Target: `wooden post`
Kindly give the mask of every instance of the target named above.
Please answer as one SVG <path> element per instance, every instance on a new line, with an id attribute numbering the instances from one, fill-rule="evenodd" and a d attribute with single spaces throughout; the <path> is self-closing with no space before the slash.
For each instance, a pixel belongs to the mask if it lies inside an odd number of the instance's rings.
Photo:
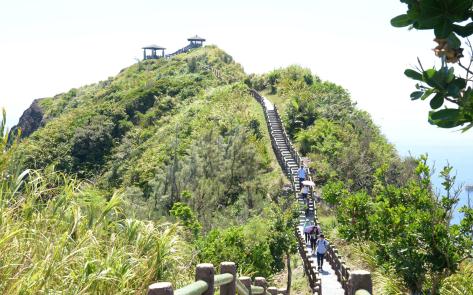
<path id="1" fill-rule="evenodd" d="M 232 274 L 234 278 L 232 282 L 225 285 L 220 286 L 220 294 L 223 295 L 235 295 L 236 293 L 236 264 L 233 262 L 222 262 L 220 265 L 220 272 L 221 274 L 228 273 Z"/>
<path id="2" fill-rule="evenodd" d="M 195 276 L 195 281 L 201 280 L 205 281 L 208 285 L 208 290 L 201 295 L 213 295 L 214 293 L 214 276 L 215 272 L 214 267 L 212 264 L 208 263 L 197 264 Z"/>
<path id="3" fill-rule="evenodd" d="M 147 295 L 173 295 L 173 289 L 171 283 L 167 282 L 157 282 L 159 283 L 155 283 L 149 286 L 148 289 Z"/>
<path id="4" fill-rule="evenodd" d="M 277 287 L 269 287 L 268 289 L 267 287 L 267 292 L 271 294 L 272 295 L 277 295 L 278 291 Z"/>
<path id="5" fill-rule="evenodd" d="M 244 276 L 243 276 L 239 278 L 240 282 L 243 283 L 243 284 L 248 289 L 249 295 L 251 295 L 251 286 L 252 282 L 250 277 Z"/>
<path id="6" fill-rule="evenodd" d="M 367 271 L 361 270 L 354 270 L 356 271 L 351 271 L 349 280 L 349 284 L 350 286 L 348 294 L 351 295 L 355 294 L 356 290 L 363 289 L 367 291 L 371 294 L 372 294 L 372 282 L 371 273 Z"/>
<path id="7" fill-rule="evenodd" d="M 255 280 L 255 286 L 258 286 L 263 287 L 264 291 L 263 294 L 266 294 L 267 288 L 268 286 L 265 278 L 263 277 L 256 277 Z"/>

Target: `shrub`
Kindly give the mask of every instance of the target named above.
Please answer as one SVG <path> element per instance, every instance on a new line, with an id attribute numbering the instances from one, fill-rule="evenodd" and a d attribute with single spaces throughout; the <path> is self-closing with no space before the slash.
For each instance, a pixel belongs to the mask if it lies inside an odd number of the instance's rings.
<path id="1" fill-rule="evenodd" d="M 345 198 L 349 196 L 349 192 L 345 187 L 344 183 L 341 181 L 337 180 L 333 180 L 328 182 L 323 186 L 322 191 L 322 196 L 323 200 L 331 206 L 337 206 L 341 204 Z"/>

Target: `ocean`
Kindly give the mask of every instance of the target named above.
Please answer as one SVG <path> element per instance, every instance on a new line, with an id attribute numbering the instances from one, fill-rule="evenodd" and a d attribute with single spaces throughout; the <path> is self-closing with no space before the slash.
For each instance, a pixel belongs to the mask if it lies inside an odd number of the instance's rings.
<path id="1" fill-rule="evenodd" d="M 457 223 L 461 220 L 461 215 L 457 210 L 462 206 L 468 204 L 468 195 L 464 188 L 465 185 L 473 185 L 473 175 L 472 171 L 473 165 L 473 160 L 472 147 L 467 145 L 444 145 L 440 146 L 432 145 L 411 145 L 395 144 L 401 156 L 407 156 L 410 154 L 416 156 L 427 153 L 429 157 L 429 164 L 434 172 L 432 176 L 432 182 L 435 188 L 438 193 L 444 193 L 441 183 L 442 182 L 438 175 L 443 168 L 448 162 L 453 168 L 453 174 L 456 175 L 456 185 L 463 185 L 462 192 L 452 222 Z M 470 198 L 473 204 L 473 193 L 470 193 Z"/>

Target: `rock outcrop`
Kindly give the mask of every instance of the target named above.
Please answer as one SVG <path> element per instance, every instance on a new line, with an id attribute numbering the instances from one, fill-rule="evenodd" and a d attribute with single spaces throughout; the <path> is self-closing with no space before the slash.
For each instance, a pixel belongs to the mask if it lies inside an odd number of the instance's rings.
<path id="1" fill-rule="evenodd" d="M 35 99 L 29 108 L 25 110 L 19 120 L 18 124 L 12 128 L 11 132 L 14 134 L 16 133 L 18 129 L 21 129 L 21 137 L 27 137 L 39 128 L 44 125 L 44 114 L 39 104 L 39 99 Z"/>

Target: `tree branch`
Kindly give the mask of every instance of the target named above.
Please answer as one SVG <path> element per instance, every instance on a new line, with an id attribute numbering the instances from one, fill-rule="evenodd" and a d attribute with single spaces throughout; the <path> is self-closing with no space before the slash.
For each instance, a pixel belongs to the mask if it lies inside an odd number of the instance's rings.
<path id="1" fill-rule="evenodd" d="M 467 71 L 467 73 L 472 74 L 473 76 L 473 72 L 471 71 L 469 71 L 471 70 L 460 63 L 462 62 L 458 61 L 459 66 L 463 68 L 463 69 Z"/>
<path id="2" fill-rule="evenodd" d="M 453 103 L 458 104 L 458 101 L 447 97 L 444 97 L 444 99 L 448 101 Z"/>

